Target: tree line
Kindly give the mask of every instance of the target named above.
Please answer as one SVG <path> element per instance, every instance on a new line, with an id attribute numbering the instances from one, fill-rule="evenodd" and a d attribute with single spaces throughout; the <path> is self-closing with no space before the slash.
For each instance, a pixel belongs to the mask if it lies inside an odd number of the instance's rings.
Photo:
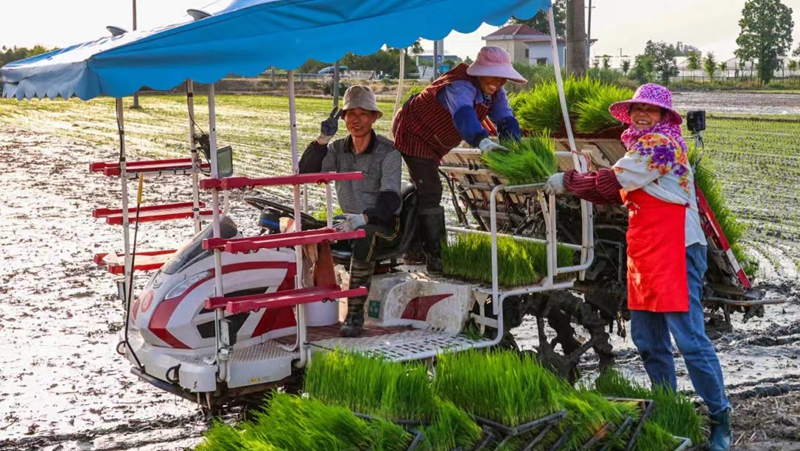
<path id="1" fill-rule="evenodd" d="M 37 45 L 32 48 L 20 47 L 8 47 L 4 45 L 0 48 L 0 67 L 1 67 L 8 63 L 19 60 L 35 56 L 55 50 L 56 49 L 49 49 L 41 45 Z"/>

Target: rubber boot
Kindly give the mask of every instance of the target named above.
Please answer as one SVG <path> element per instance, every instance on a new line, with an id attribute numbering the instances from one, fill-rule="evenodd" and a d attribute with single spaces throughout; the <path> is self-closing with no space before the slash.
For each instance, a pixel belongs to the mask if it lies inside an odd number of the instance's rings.
<path id="1" fill-rule="evenodd" d="M 404 265 L 416 265 L 425 264 L 426 259 L 422 248 L 419 229 L 416 229 L 412 240 L 402 257 Z"/>
<path id="2" fill-rule="evenodd" d="M 709 439 L 709 451 L 729 451 L 733 440 L 730 422 L 730 408 L 729 408 L 715 415 L 710 415 L 711 423 L 711 433 Z"/>
<path id="3" fill-rule="evenodd" d="M 420 211 L 418 218 L 419 220 L 419 229 L 423 252 L 425 253 L 426 259 L 426 269 L 429 274 L 441 274 L 443 270 L 441 258 L 441 243 L 445 238 L 445 226 L 444 209 L 440 207 Z"/>
<path id="4" fill-rule="evenodd" d="M 365 296 L 348 298 L 348 313 L 340 329 L 340 335 L 343 337 L 359 337 L 363 331 L 364 317 L 364 307 L 367 297 Z M 369 291 L 372 276 L 374 272 L 376 264 L 375 262 L 367 262 L 351 259 L 350 274 L 350 288 L 353 289 L 364 286 Z"/>

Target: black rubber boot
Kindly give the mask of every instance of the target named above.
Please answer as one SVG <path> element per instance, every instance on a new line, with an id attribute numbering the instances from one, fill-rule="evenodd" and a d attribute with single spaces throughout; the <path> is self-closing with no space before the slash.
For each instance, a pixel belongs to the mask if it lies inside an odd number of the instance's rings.
<path id="1" fill-rule="evenodd" d="M 422 242 L 422 248 L 426 258 L 426 268 L 429 274 L 441 274 L 443 269 L 441 258 L 441 242 L 445 239 L 446 233 L 445 226 L 444 209 L 441 207 L 438 207 L 420 211 L 418 216 L 420 237 Z"/>
<path id="2" fill-rule="evenodd" d="M 366 302 L 367 296 L 348 298 L 348 313 L 340 329 L 340 335 L 343 337 L 355 337 L 360 336 L 363 331 L 364 317 L 364 306 Z M 353 289 L 363 286 L 369 290 L 372 276 L 376 266 L 375 262 L 367 262 L 351 259 L 350 274 L 350 288 Z"/>
<path id="3" fill-rule="evenodd" d="M 714 415 L 710 415 L 711 423 L 711 433 L 709 439 L 709 451 L 726 451 L 730 450 L 733 439 L 730 423 L 730 408 L 718 414 Z"/>

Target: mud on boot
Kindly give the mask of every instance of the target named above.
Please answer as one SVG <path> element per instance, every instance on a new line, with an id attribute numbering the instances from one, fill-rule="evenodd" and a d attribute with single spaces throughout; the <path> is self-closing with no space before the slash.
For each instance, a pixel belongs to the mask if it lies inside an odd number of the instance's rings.
<path id="1" fill-rule="evenodd" d="M 730 423 L 730 415 L 731 409 L 729 408 L 717 414 L 709 416 L 711 421 L 711 433 L 709 438 L 708 451 L 726 451 L 730 450 L 733 439 Z"/>
<path id="2" fill-rule="evenodd" d="M 340 329 L 340 336 L 350 338 L 359 336 L 363 333 L 364 315 L 364 304 L 365 298 L 361 297 L 362 298 L 356 298 L 348 299 L 348 313 Z"/>

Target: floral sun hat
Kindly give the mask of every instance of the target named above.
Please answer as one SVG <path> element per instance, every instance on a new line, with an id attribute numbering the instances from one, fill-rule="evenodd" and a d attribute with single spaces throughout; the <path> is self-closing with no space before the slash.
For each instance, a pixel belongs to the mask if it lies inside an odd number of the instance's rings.
<path id="1" fill-rule="evenodd" d="M 614 103 L 608 108 L 611 115 L 620 121 L 626 124 L 631 124 L 632 122 L 629 112 L 632 104 L 639 103 L 654 105 L 664 108 L 667 112 L 662 119 L 662 121 L 678 125 L 682 124 L 683 120 L 680 114 L 672 108 L 672 93 L 666 88 L 660 85 L 652 83 L 648 83 L 640 86 L 636 91 L 632 99 Z"/>

